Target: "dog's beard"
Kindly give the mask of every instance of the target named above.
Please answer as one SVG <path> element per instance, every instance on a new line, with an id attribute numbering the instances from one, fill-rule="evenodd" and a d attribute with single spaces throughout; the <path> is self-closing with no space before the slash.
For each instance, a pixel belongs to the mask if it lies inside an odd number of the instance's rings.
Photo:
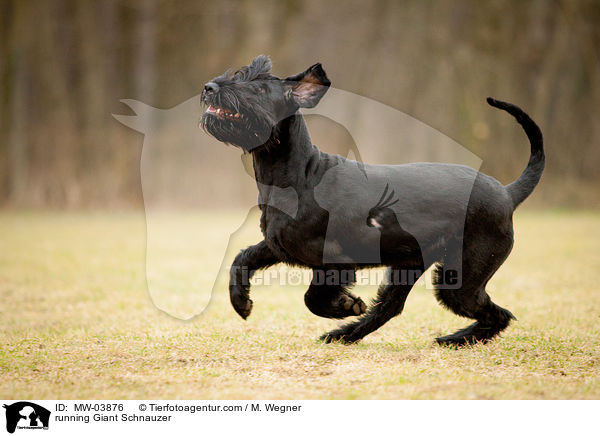
<path id="1" fill-rule="evenodd" d="M 264 144 L 268 141 L 271 135 L 273 128 L 269 121 L 261 120 L 246 114 L 234 119 L 223 118 L 213 113 L 205 112 L 202 116 L 201 121 L 201 125 L 204 130 L 221 142 L 237 146 L 247 151 L 251 151 Z"/>

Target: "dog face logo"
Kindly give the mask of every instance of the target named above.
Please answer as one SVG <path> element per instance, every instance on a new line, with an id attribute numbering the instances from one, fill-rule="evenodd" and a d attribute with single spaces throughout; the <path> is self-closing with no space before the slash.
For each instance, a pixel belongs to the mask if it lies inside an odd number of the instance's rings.
<path id="1" fill-rule="evenodd" d="M 14 433 L 16 429 L 48 429 L 51 412 L 45 408 L 34 403 L 22 401 L 24 402 L 17 402 L 10 405 L 2 405 L 6 410 L 6 428 L 9 433 Z"/>

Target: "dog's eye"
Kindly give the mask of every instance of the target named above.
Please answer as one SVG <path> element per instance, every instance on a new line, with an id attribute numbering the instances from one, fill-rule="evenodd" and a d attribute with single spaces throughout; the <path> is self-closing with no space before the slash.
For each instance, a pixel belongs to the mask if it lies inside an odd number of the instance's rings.
<path id="1" fill-rule="evenodd" d="M 266 92 L 265 88 L 261 87 L 260 87 L 257 89 L 258 93 L 264 94 Z"/>

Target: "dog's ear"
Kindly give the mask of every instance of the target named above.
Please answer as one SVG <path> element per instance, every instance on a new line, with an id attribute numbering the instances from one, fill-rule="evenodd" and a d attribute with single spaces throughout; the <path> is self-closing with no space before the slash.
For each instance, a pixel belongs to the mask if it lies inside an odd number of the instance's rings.
<path id="1" fill-rule="evenodd" d="M 284 81 L 285 86 L 289 88 L 290 96 L 294 103 L 300 107 L 307 108 L 311 108 L 317 105 L 320 100 L 327 91 L 331 83 L 328 78 L 320 63 L 317 63 L 301 73 L 286 78 Z"/>

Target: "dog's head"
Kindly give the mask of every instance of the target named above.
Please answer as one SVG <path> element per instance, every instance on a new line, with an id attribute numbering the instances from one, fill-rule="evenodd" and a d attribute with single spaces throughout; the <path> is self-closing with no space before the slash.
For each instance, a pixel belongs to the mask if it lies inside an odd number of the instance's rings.
<path id="1" fill-rule="evenodd" d="M 301 73 L 282 79 L 271 74 L 271 61 L 267 56 L 259 55 L 248 66 L 244 66 L 234 73 L 229 71 L 207 83 L 202 94 L 202 101 L 208 107 L 200 119 L 203 129 L 220 141 L 240 147 L 249 152 L 272 140 L 276 145 L 278 140 L 273 137 L 280 122 L 295 113 L 300 107 L 311 108 L 317 104 L 331 85 L 321 64 L 317 63 Z"/>

